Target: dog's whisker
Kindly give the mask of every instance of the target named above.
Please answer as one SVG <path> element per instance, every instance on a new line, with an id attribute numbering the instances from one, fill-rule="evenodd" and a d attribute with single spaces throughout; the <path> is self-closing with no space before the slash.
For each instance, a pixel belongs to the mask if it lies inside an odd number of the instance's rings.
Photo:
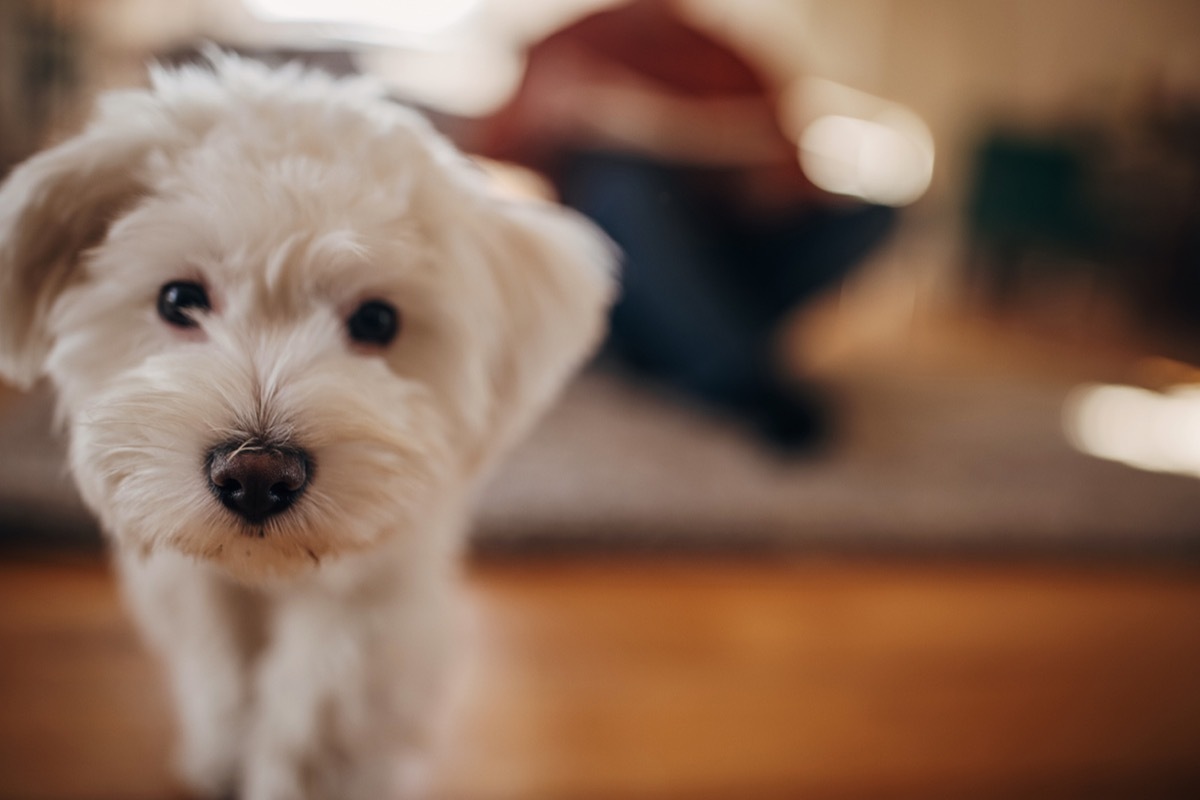
<path id="1" fill-rule="evenodd" d="M 247 440 L 240 445 L 230 454 L 230 458 L 234 457 L 244 452 L 251 451 L 260 451 L 264 449 L 263 445 L 253 440 Z"/>

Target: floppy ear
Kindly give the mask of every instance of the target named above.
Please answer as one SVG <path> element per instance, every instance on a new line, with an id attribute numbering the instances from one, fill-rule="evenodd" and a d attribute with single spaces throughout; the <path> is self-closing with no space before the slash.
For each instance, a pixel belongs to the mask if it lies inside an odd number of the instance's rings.
<path id="1" fill-rule="evenodd" d="M 76 278 L 81 253 L 102 240 L 109 224 L 120 210 L 142 190 L 142 167 L 149 153 L 180 133 L 177 127 L 167 122 L 145 92 L 111 94 L 100 114 L 82 134 L 37 155 L 15 168 L 0 188 L 0 377 L 26 388 L 38 378 L 50 344 L 45 322 L 47 311 L 62 290 Z"/>
<path id="2" fill-rule="evenodd" d="M 499 303 L 498 316 L 502 329 L 494 342 L 490 371 L 493 394 L 483 458 L 499 452 L 523 435 L 553 400 L 565 382 L 598 345 L 606 327 L 607 313 L 616 291 L 617 249 L 594 225 L 573 211 L 548 204 L 503 202 L 498 209 L 499 221 L 490 240 L 490 260 Z"/>

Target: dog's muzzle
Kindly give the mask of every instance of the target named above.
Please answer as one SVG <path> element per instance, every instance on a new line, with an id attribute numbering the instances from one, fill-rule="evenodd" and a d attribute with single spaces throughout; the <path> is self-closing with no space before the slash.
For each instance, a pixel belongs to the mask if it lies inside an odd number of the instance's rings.
<path id="1" fill-rule="evenodd" d="M 244 442 L 219 445 L 210 451 L 206 463 L 209 484 L 215 495 L 225 506 L 251 523 L 257 524 L 276 514 L 283 512 L 297 501 L 308 485 L 312 470 L 312 460 L 305 451 L 297 448 L 265 446 L 248 446 Z"/>

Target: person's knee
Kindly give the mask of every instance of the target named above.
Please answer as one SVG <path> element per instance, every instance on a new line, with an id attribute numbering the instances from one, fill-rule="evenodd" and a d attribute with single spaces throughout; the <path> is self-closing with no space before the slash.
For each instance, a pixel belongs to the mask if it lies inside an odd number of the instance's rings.
<path id="1" fill-rule="evenodd" d="M 566 169 L 563 189 L 564 201 L 581 211 L 593 216 L 614 213 L 646 212 L 660 206 L 672 196 L 672 182 L 664 167 L 647 160 L 619 154 L 590 154 L 573 159 Z"/>
<path id="2" fill-rule="evenodd" d="M 896 208 L 882 205 L 871 205 L 860 209 L 858 222 L 860 235 L 869 243 L 876 244 L 883 241 L 895 228 L 899 215 Z"/>
<path id="3" fill-rule="evenodd" d="M 898 216 L 896 208 L 880 205 L 867 205 L 840 214 L 836 220 L 830 221 L 824 247 L 817 249 L 823 251 L 828 261 L 827 267 L 834 273 L 841 274 L 856 268 L 866 257 L 882 245 L 896 227 Z"/>

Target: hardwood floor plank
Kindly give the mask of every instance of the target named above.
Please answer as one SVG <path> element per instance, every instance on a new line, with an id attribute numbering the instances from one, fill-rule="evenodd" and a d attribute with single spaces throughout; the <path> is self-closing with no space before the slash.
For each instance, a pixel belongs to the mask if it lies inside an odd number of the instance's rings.
<path id="1" fill-rule="evenodd" d="M 478 559 L 466 571 L 472 633 L 460 702 L 435 778 L 436 796 L 448 800 L 712 797 L 1167 797 L 1200 788 L 1200 568 L 1182 568 L 793 559 L 699 558 L 671 560 L 644 558 Z M 0 798 L 167 798 L 181 796 L 168 774 L 170 724 L 162 688 L 119 605 L 118 595 L 102 560 L 8 559 L 0 569 Z"/>

